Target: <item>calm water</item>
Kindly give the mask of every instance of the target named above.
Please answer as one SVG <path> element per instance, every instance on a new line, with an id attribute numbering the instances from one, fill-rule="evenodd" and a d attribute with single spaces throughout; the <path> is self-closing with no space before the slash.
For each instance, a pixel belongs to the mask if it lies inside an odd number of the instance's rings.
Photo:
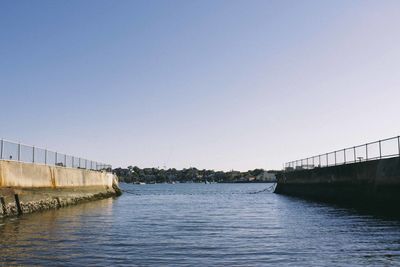
<path id="1" fill-rule="evenodd" d="M 266 184 L 222 184 L 128 185 L 121 185 L 125 190 L 133 190 L 139 195 L 125 194 L 117 199 L 109 199 L 56 210 L 24 216 L 14 219 L 0 220 L 0 265 L 30 265 L 107 266 L 111 265 L 166 266 L 265 266 L 269 265 L 294 266 L 379 266 L 400 265 L 400 222 L 363 215 L 351 210 L 297 199 L 265 192 L 254 194 L 249 193 L 266 188 Z"/>

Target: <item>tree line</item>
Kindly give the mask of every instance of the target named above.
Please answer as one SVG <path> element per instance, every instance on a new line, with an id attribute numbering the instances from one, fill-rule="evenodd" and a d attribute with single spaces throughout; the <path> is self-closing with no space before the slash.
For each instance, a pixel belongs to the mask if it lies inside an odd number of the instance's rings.
<path id="1" fill-rule="evenodd" d="M 176 182 L 183 183 L 192 182 L 196 183 L 207 182 L 230 183 L 235 182 L 265 182 L 271 179 L 269 174 L 274 174 L 278 172 L 271 170 L 266 172 L 264 169 L 256 169 L 243 172 L 231 170 L 227 172 L 193 168 L 190 168 L 178 170 L 174 168 L 167 169 L 153 168 L 140 168 L 136 166 L 130 166 L 126 168 L 117 168 L 112 171 L 119 177 L 121 182 L 130 183 L 172 183 Z"/>

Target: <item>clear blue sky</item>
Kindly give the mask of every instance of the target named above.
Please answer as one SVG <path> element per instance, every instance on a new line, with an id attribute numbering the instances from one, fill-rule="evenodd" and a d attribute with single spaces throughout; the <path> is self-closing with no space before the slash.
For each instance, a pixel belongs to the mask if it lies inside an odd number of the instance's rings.
<path id="1" fill-rule="evenodd" d="M 400 134 L 399 118 L 400 110 L 400 1 L 243 1 L 207 1 L 203 0 L 183 1 L 72 1 L 11 1 L 0 1 L 0 135 L 5 138 L 46 147 L 71 154 L 110 163 L 116 166 L 137 165 L 141 167 L 162 166 L 181 168 L 193 166 L 200 168 L 223 169 L 279 168 L 287 161 L 352 145 Z"/>

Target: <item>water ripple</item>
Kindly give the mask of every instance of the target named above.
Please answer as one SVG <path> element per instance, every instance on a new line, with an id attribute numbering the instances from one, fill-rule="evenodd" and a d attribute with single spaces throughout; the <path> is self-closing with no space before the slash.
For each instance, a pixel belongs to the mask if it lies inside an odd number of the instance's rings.
<path id="1" fill-rule="evenodd" d="M 57 210 L 28 215 L 11 219 L 0 219 L 0 265 L 9 265 L 124 266 L 262 266 L 268 265 L 303 266 L 365 266 L 400 265 L 400 223 L 395 220 L 389 220 L 361 214 L 353 210 L 263 192 L 256 194 L 250 193 L 262 190 L 267 185 L 257 184 L 214 184 L 210 185 L 192 184 L 180 184 L 176 185 L 147 185 L 143 186 L 123 185 L 124 189 L 135 191 L 137 195 L 125 194 L 120 198 L 103 200 Z"/>

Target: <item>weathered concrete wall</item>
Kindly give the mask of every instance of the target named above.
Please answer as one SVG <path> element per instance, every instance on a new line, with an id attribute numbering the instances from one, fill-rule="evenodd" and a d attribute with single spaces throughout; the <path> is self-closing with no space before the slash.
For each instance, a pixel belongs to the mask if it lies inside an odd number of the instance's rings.
<path id="1" fill-rule="evenodd" d="M 97 186 L 112 187 L 113 181 L 116 177 L 111 173 L 87 170 L 85 169 L 65 168 L 65 167 L 50 166 L 39 164 L 34 164 L 11 161 L 0 160 L 0 187 L 17 187 L 40 188 L 45 188 L 49 187 L 53 188 L 66 187 L 93 186 Z"/>
<path id="2" fill-rule="evenodd" d="M 365 206 L 392 211 L 400 214 L 400 205 L 398 205 L 400 198 L 400 157 L 385 159 L 351 164 L 307 170 L 301 170 L 290 172 L 284 172 L 278 175 L 278 183 L 275 192 L 280 194 L 284 194 L 338 203 L 345 203 L 354 206 Z"/>
<path id="3" fill-rule="evenodd" d="M 21 163 L 22 162 L 0 160 L 0 199 L 4 204 L 0 203 L 0 217 L 9 216 L 18 214 L 16 194 L 18 198 L 22 213 L 26 213 L 80 203 L 80 202 L 105 198 L 114 196 L 118 196 L 121 192 L 118 187 L 118 178 L 111 173 L 79 169 L 43 165 L 39 164 Z"/>

